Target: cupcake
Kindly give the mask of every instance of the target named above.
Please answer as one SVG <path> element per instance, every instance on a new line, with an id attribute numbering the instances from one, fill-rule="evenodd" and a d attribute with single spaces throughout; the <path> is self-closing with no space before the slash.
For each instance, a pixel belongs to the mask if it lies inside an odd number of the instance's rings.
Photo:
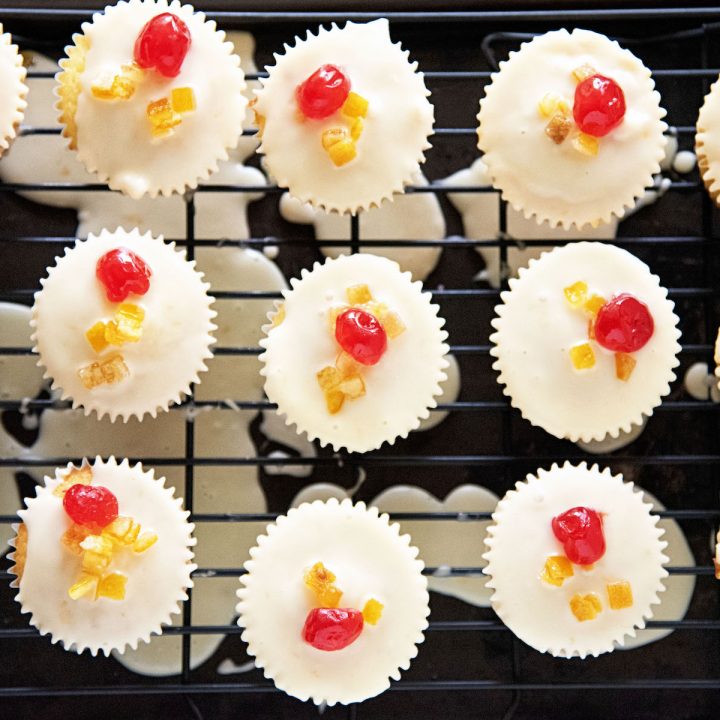
<path id="1" fill-rule="evenodd" d="M 478 143 L 494 185 L 515 209 L 540 221 L 567 228 L 611 222 L 613 217 L 621 217 L 652 183 L 654 173 L 659 172 L 665 145 L 663 111 L 649 71 L 636 56 L 602 35 L 578 28 L 568 33 L 565 29 L 546 33 L 525 44 L 501 64 L 480 104 Z"/>
<path id="2" fill-rule="evenodd" d="M 19 512 L 21 523 L 15 527 L 13 585 L 19 588 L 16 598 L 23 613 L 30 613 L 30 622 L 43 635 L 50 635 L 53 643 L 61 642 L 65 649 L 80 653 L 89 648 L 92 655 L 136 647 L 139 641 L 147 642 L 180 611 L 180 604 L 187 598 L 186 589 L 192 587 L 193 527 L 187 520 L 189 513 L 182 510 L 182 501 L 150 471 L 144 471 L 140 464 L 131 467 L 126 459 L 118 464 L 112 456 L 106 463 L 99 457 L 93 462 L 57 470 L 54 478 L 45 477 L 45 485 L 36 487 L 36 497 L 26 499 L 27 507 Z"/>
<path id="3" fill-rule="evenodd" d="M 96 172 L 101 181 L 133 198 L 181 193 L 207 179 L 238 142 L 247 105 L 244 75 L 233 49 L 215 23 L 176 0 L 128 0 L 93 15 L 92 22 L 83 24 L 82 33 L 75 35 L 57 77 L 58 110 L 65 137 L 89 172 Z"/>
<path id="4" fill-rule="evenodd" d="M 209 347 L 215 341 L 210 334 L 214 328 L 209 287 L 182 252 L 148 234 L 119 229 L 76 242 L 48 273 L 35 297 L 32 314 L 34 349 L 54 389 L 61 389 L 61 399 L 71 399 L 74 407 L 82 406 L 87 414 L 94 410 L 101 419 L 107 413 L 113 421 L 118 418 L 153 416 L 191 392 L 191 384 L 200 382 L 199 373 L 206 370 L 205 361 L 212 356 Z"/>
<path id="5" fill-rule="evenodd" d="M 510 290 L 501 293 L 502 304 L 496 307 L 497 316 L 492 322 L 495 331 L 490 338 L 499 383 L 523 417 L 556 437 L 585 442 L 616 436 L 641 423 L 669 392 L 678 360 L 680 333 L 673 303 L 667 299 L 667 292 L 644 263 L 626 251 L 610 245 L 593 242 L 579 242 L 552 250 L 519 271 L 519 278 L 509 280 Z"/>
<path id="6" fill-rule="evenodd" d="M 0 156 L 9 146 L 11 141 L 15 138 L 27 105 L 26 100 L 28 89 L 25 83 L 26 71 L 17 46 L 13 44 L 11 34 L 3 32 L 3 27 L 0 22 Z"/>
<path id="7" fill-rule="evenodd" d="M 447 366 L 444 321 L 427 293 L 392 261 L 369 254 L 358 254 L 316 263 L 312 271 L 303 270 L 300 279 L 293 279 L 271 320 L 260 343 L 265 350 L 260 356 L 267 397 L 300 433 L 307 433 L 309 439 L 358 453 L 376 449 L 384 442 L 390 443 L 414 430 L 436 405 Z"/>
<path id="8" fill-rule="evenodd" d="M 699 112 L 696 130 L 695 145 L 698 166 L 704 183 L 713 200 L 718 204 L 720 195 L 720 82 L 716 81 L 711 87 L 710 91 L 705 97 L 704 102 Z"/>
<path id="9" fill-rule="evenodd" d="M 566 658 L 596 656 L 623 645 L 626 636 L 633 637 L 652 615 L 652 606 L 660 602 L 658 594 L 664 590 L 662 579 L 669 575 L 662 565 L 669 560 L 663 553 L 666 543 L 660 539 L 664 531 L 657 527 L 658 517 L 650 515 L 651 505 L 644 503 L 641 493 L 619 475 L 612 475 L 609 470 L 566 463 L 528 476 L 499 502 L 486 538 L 488 586 L 493 589 L 492 606 L 500 618 L 518 638 L 539 651 Z"/>
<path id="10" fill-rule="evenodd" d="M 238 597 L 238 624 L 245 628 L 242 636 L 257 666 L 284 692 L 303 701 L 312 699 L 314 703 L 331 705 L 359 702 L 383 692 L 417 654 L 417 645 L 423 641 L 429 613 L 427 583 L 409 535 L 399 535 L 399 526 L 388 522 L 388 516 L 357 502 L 332 500 L 301 505 L 269 526 L 246 562 Z"/>
<path id="11" fill-rule="evenodd" d="M 433 110 L 423 78 L 400 45 L 391 43 L 388 20 L 380 19 L 366 24 L 347 23 L 344 27 L 320 28 L 316 36 L 309 32 L 305 41 L 297 37 L 295 47 L 286 46 L 285 54 L 276 56 L 276 65 L 267 68 L 270 76 L 262 80 L 253 106 L 261 136 L 260 152 L 264 154 L 267 167 L 279 186 L 287 188 L 300 202 L 308 202 L 329 212 L 352 213 L 378 205 L 385 199 L 403 191 L 423 162 L 433 124 Z"/>

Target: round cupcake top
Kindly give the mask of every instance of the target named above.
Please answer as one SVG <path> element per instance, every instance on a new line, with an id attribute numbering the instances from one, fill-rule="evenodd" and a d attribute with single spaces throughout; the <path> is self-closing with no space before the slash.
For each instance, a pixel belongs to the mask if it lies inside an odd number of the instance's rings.
<path id="1" fill-rule="evenodd" d="M 209 287 L 180 250 L 148 235 L 120 229 L 79 241 L 50 270 L 35 298 L 32 321 L 34 348 L 53 383 L 53 388 L 62 388 L 62 398 L 72 398 L 73 407 L 83 406 L 87 415 L 94 409 L 99 416 L 122 417 L 155 415 L 190 392 L 190 383 L 199 382 L 198 373 L 206 370 L 205 361 L 212 356 L 209 347 L 214 341 L 209 333 L 216 328 L 211 321 L 216 313 L 210 307 Z"/>
<path id="2" fill-rule="evenodd" d="M 697 123 L 697 132 L 695 140 L 699 168 L 708 191 L 717 204 L 720 193 L 720 81 L 715 81 L 705 99 L 699 113 Z"/>
<path id="3" fill-rule="evenodd" d="M 613 215 L 621 216 L 652 182 L 652 174 L 659 171 L 665 145 L 663 111 L 649 71 L 634 55 L 606 37 L 590 31 L 576 29 L 569 33 L 564 29 L 541 35 L 511 54 L 493 77 L 480 104 L 478 138 L 493 183 L 517 211 L 567 228 L 610 222 Z"/>
<path id="4" fill-rule="evenodd" d="M 669 390 L 680 351 L 678 321 L 666 291 L 644 263 L 626 251 L 608 244 L 581 242 L 554 249 L 519 272 L 519 278 L 510 280 L 510 290 L 501 294 L 502 304 L 497 306 L 491 354 L 497 359 L 493 366 L 500 374 L 498 379 L 511 401 L 531 423 L 558 437 L 578 441 L 601 440 L 607 433 L 614 437 L 642 423 L 643 415 L 649 416 Z"/>
<path id="5" fill-rule="evenodd" d="M 164 0 L 132 0 L 109 7 L 83 26 L 83 34 L 76 35 L 58 77 L 60 118 L 71 145 L 90 172 L 95 172 L 112 187 L 133 197 L 167 195 L 192 187 L 218 169 L 218 161 L 228 159 L 227 150 L 237 145 L 247 105 L 244 76 L 231 44 L 202 13 L 195 13 L 191 6 Z"/>
<path id="6" fill-rule="evenodd" d="M 179 498 L 173 498 L 173 489 L 164 487 L 164 479 L 155 479 L 152 471 L 144 471 L 140 464 L 131 467 L 126 459 L 119 464 L 111 457 L 106 463 L 98 457 L 94 463 L 57 470 L 54 478 L 45 477 L 45 486 L 37 486 L 36 496 L 27 500 L 27 508 L 18 512 L 22 523 L 17 529 L 13 569 L 19 591 L 16 597 L 24 613 L 31 613 L 30 623 L 43 634 L 51 634 L 53 642 L 61 641 L 67 650 L 109 653 L 113 649 L 122 652 L 128 645 L 135 648 L 139 641 L 149 642 L 151 634 L 161 633 L 161 626 L 170 622 L 191 585 L 193 528 Z"/>
<path id="7" fill-rule="evenodd" d="M 498 504 L 486 543 L 490 549 L 485 555 L 489 587 L 493 588 L 492 605 L 501 619 L 520 639 L 540 651 L 560 657 L 596 655 L 613 650 L 615 643 L 622 645 L 626 635 L 633 637 L 652 615 L 651 606 L 660 602 L 657 594 L 665 589 L 662 580 L 668 573 L 662 566 L 669 561 L 662 551 L 667 544 L 660 539 L 664 531 L 656 526 L 658 518 L 650 515 L 651 505 L 643 502 L 642 495 L 619 475 L 613 476 L 609 470 L 566 463 L 563 467 L 554 466 L 520 482 Z"/>
<path id="8" fill-rule="evenodd" d="M 347 23 L 344 27 L 320 28 L 317 34 L 300 39 L 282 55 L 276 55 L 276 64 L 268 68 L 269 77 L 262 80 L 254 107 L 262 139 L 259 151 L 265 154 L 268 169 L 280 186 L 285 187 L 298 199 L 340 213 L 367 209 L 403 190 L 423 161 L 433 123 L 433 111 L 421 73 L 416 72 L 417 64 L 408 62 L 408 54 L 390 40 L 388 20 L 380 19 L 366 24 Z"/>
<path id="9" fill-rule="evenodd" d="M 441 391 L 439 383 L 445 379 L 446 332 L 429 295 L 406 273 L 401 273 L 396 262 L 366 253 L 329 259 L 291 281 L 291 290 L 283 291 L 284 299 L 265 330 L 268 336 L 259 342 L 266 350 L 261 356 L 266 394 L 291 424 L 323 444 L 358 452 L 372 450 L 417 428 L 421 419 L 427 418 Z"/>
<path id="10" fill-rule="evenodd" d="M 8 33 L 3 33 L 3 27 L 0 22 L 0 153 L 9 147 L 9 143 L 16 135 L 18 127 L 22 121 L 27 104 L 25 99 L 28 89 L 25 83 L 26 73 L 21 56 L 16 45 L 12 44 L 12 36 Z"/>
<path id="11" fill-rule="evenodd" d="M 408 535 L 400 535 L 398 524 L 389 524 L 387 515 L 378 515 L 378 509 L 335 499 L 300 505 L 268 527 L 266 535 L 259 537 L 241 581 L 238 623 L 245 628 L 242 636 L 257 664 L 280 689 L 297 698 L 331 705 L 358 702 L 383 692 L 417 654 L 417 644 L 422 642 L 429 612 L 427 582 L 422 573 L 423 566 Z"/>

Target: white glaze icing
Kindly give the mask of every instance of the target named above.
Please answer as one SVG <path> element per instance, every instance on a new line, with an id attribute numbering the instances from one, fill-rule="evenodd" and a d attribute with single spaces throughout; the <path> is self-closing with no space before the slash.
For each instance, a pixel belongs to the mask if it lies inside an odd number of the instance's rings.
<path id="1" fill-rule="evenodd" d="M 698 165 L 707 190 L 716 203 L 720 190 L 720 133 L 718 129 L 720 122 L 720 77 L 711 87 L 709 93 L 705 96 L 703 104 L 699 111 L 695 141 Z"/>
<path id="2" fill-rule="evenodd" d="M 409 53 L 391 42 L 387 18 L 363 24 L 349 22 L 343 27 L 319 28 L 317 36 L 309 32 L 306 39 L 297 38 L 294 47 L 286 45 L 284 55 L 275 54 L 275 65 L 267 68 L 270 77 L 261 80 L 255 111 L 266 119 L 259 151 L 263 153 L 270 172 L 281 186 L 302 202 L 310 202 L 328 211 L 351 212 L 372 207 L 402 191 L 419 169 L 433 126 L 433 111 L 422 73 L 417 72 L 417 63 L 408 61 Z M 352 89 L 370 101 L 362 135 L 357 143 L 357 157 L 342 167 L 335 166 L 321 146 L 321 134 L 325 129 L 347 124 L 339 112 L 323 120 L 297 121 L 295 88 L 326 62 L 340 66 L 350 80 Z"/>
<path id="3" fill-rule="evenodd" d="M 256 658 L 256 664 L 281 689 L 293 697 L 329 705 L 358 702 L 383 692 L 417 654 L 417 644 L 422 642 L 429 612 L 427 582 L 422 573 L 423 563 L 416 559 L 418 549 L 411 546 L 409 535 L 400 535 L 398 524 L 389 524 L 387 516 L 361 503 L 330 501 L 302 505 L 271 524 L 252 550 L 238 593 L 239 624 L 245 628 L 241 638 L 248 643 L 248 653 Z M 375 626 L 366 625 L 356 641 L 343 650 L 331 652 L 317 650 L 303 640 L 301 634 L 307 613 L 315 606 L 314 598 L 304 584 L 303 573 L 319 560 L 336 575 L 335 585 L 343 591 L 341 606 L 361 609 L 371 597 L 384 604 L 381 618 Z"/>
<path id="4" fill-rule="evenodd" d="M 687 174 L 693 171 L 697 163 L 697 158 L 694 152 L 688 151 L 678 151 L 674 159 L 672 166 L 673 170 L 681 174 Z"/>
<path id="5" fill-rule="evenodd" d="M 0 400 L 6 400 L 28 398 L 34 398 L 39 392 L 43 385 L 43 373 L 37 366 L 36 358 L 25 355 L 6 355 L 0 354 Z M 0 302 L 0 346 L 27 348 L 31 343 L 31 332 L 30 327 L 31 311 L 28 307 L 14 303 Z"/>
<path id="6" fill-rule="evenodd" d="M 500 64 L 500 72 L 494 74 L 480 105 L 478 137 L 493 183 L 513 207 L 526 215 L 568 228 L 610 221 L 613 215 L 621 216 L 652 182 L 652 174 L 659 172 L 665 144 L 663 110 L 649 70 L 632 54 L 604 36 L 587 30 L 576 29 L 569 33 L 563 29 L 536 37 Z M 601 139 L 598 156 L 588 157 L 576 151 L 569 139 L 557 145 L 544 134 L 547 121 L 538 111 L 538 104 L 546 93 L 551 92 L 573 100 L 576 84 L 571 71 L 586 64 L 616 81 L 624 92 L 627 109 L 622 123 Z"/>
<path id="7" fill-rule="evenodd" d="M 195 567 L 191 548 L 196 542 L 192 535 L 193 525 L 187 522 L 187 513 L 182 510 L 182 500 L 173 496 L 173 491 L 164 487 L 164 478 L 155 479 L 152 471 L 144 471 L 139 464 L 132 467 L 125 461 L 119 464 L 111 457 L 106 463 L 97 457 L 93 465 L 93 483 L 110 489 L 117 498 L 121 514 L 131 516 L 146 530 L 154 531 L 159 539 L 146 553 L 118 552 L 114 554 L 111 569 L 128 575 L 125 600 L 117 601 L 101 598 L 95 601 L 70 599 L 67 592 L 80 575 L 80 559 L 64 547 L 60 539 L 72 522 L 63 509 L 62 499 L 54 496 L 52 491 L 65 477 L 65 469 L 56 471 L 55 478 L 46 477 L 45 487 L 38 486 L 36 497 L 27 499 L 27 509 L 19 511 L 19 516 L 26 525 L 28 534 L 26 562 L 16 599 L 21 605 L 22 613 L 31 613 L 30 622 L 43 634 L 50 634 L 54 643 L 60 641 L 66 649 L 78 652 L 88 649 L 94 655 L 101 651 L 108 655 L 112 649 L 122 652 L 127 645 L 135 647 L 139 641 L 149 642 L 150 636 L 161 632 L 161 626 L 169 623 L 171 615 L 180 612 L 180 604 L 187 596 L 186 589 L 193 586 L 190 574 Z"/>
<path id="8" fill-rule="evenodd" d="M 72 398 L 73 407 L 83 406 L 87 415 L 94 409 L 100 418 L 107 413 L 111 418 L 150 415 L 154 417 L 172 403 L 180 402 L 182 395 L 190 392 L 190 383 L 200 383 L 199 373 L 206 369 L 205 361 L 211 356 L 209 347 L 215 340 L 209 333 L 216 328 L 212 322 L 215 312 L 210 309 L 209 286 L 194 268 L 194 262 L 186 261 L 184 252 L 151 236 L 117 229 L 78 242 L 61 257 L 42 282 L 42 290 L 36 294 L 32 320 L 34 348 L 53 383 L 53 388 L 62 388 L 62 398 Z M 111 320 L 118 306 L 108 301 L 104 288 L 95 275 L 96 262 L 104 253 L 120 246 L 127 247 L 141 257 L 151 269 L 152 275 L 148 292 L 143 297 L 129 296 L 127 302 L 134 302 L 144 308 L 143 336 L 139 342 L 123 344 L 119 349 L 129 370 L 129 376 L 117 383 L 86 389 L 78 375 L 78 370 L 96 361 L 98 356 L 85 338 L 85 332 L 99 320 Z"/>
<path id="9" fill-rule="evenodd" d="M 520 270 L 519 278 L 510 280 L 510 290 L 501 294 L 502 304 L 497 306 L 491 353 L 497 359 L 493 367 L 500 372 L 498 380 L 514 406 L 520 409 L 526 419 L 558 437 L 573 440 L 600 440 L 607 434 L 616 437 L 621 430 L 626 432 L 650 415 L 670 389 L 669 383 L 676 378 L 673 369 L 678 366 L 679 341 L 678 319 L 665 290 L 643 262 L 624 250 L 606 244 L 581 242 L 558 248 L 536 260 L 531 260 L 528 268 Z M 572 308 L 565 299 L 563 289 L 580 280 L 586 282 L 590 291 L 609 299 L 621 293 L 631 293 L 647 305 L 654 320 L 654 332 L 647 344 L 632 355 L 638 364 L 627 382 L 616 379 L 614 354 L 593 342 L 596 364 L 591 370 L 575 371 L 569 356 L 569 348 L 587 341 L 587 318 L 584 312 Z"/>
<path id="10" fill-rule="evenodd" d="M 81 88 L 75 115 L 78 156 L 90 172 L 96 172 L 102 181 L 132 197 L 167 195 L 194 187 L 216 170 L 218 161 L 228 159 L 227 150 L 237 145 L 247 104 L 243 93 L 245 83 L 239 60 L 213 21 L 206 21 L 203 13 L 195 13 L 191 6 L 164 0 L 130 0 L 107 8 L 103 13 L 94 13 L 92 23 L 83 23 L 82 30 L 91 46 L 85 55 L 85 67 L 79 78 Z M 99 75 L 132 61 L 134 43 L 143 26 L 154 16 L 168 10 L 181 17 L 190 31 L 192 41 L 178 77 L 167 79 L 153 71 L 146 73 L 131 99 L 124 101 L 104 101 L 93 97 L 91 87 Z M 183 116 L 182 122 L 171 136 L 159 140 L 152 137 L 145 110 L 150 102 L 169 95 L 171 88 L 191 87 L 195 94 L 196 110 Z"/>
<path id="11" fill-rule="evenodd" d="M 25 83 L 26 72 L 17 46 L 13 44 L 11 34 L 3 32 L 3 27 L 0 22 L 0 154 L 9 147 L 10 143 L 16 136 L 18 126 L 22 121 L 27 104 L 25 99 L 28 89 Z"/>
<path id="12" fill-rule="evenodd" d="M 391 203 L 386 203 L 362 213 L 359 218 L 360 235 L 363 240 L 441 240 L 445 238 L 446 232 L 444 217 L 435 193 L 415 193 L 399 196 Z M 280 198 L 280 213 L 290 223 L 313 224 L 317 241 L 350 239 L 350 218 L 313 208 L 309 203 L 304 205 L 297 199 L 286 193 Z M 415 280 L 423 280 L 434 270 L 442 251 L 441 247 L 366 247 L 362 251 L 389 258 L 399 264 L 402 270 L 411 272 Z M 348 246 L 335 247 L 321 246 L 320 250 L 327 257 L 337 257 L 350 251 Z M 420 172 L 413 177 L 413 185 L 426 186 L 428 181 Z"/>
<path id="13" fill-rule="evenodd" d="M 560 657 L 598 655 L 610 651 L 628 635 L 633 636 L 652 615 L 652 606 L 661 602 L 657 594 L 665 589 L 662 580 L 668 573 L 662 566 L 669 561 L 663 553 L 666 543 L 660 539 L 663 531 L 657 525 L 657 518 L 650 515 L 650 507 L 630 483 L 624 483 L 621 475 L 613 476 L 607 468 L 601 472 L 597 466 L 573 466 L 568 463 L 561 468 L 556 465 L 549 470 L 539 469 L 537 477 L 529 474 L 525 482 L 519 482 L 499 503 L 486 538 L 489 584 L 494 591 L 491 603 L 502 621 L 522 640 L 536 649 Z M 560 588 L 546 583 L 539 578 L 548 556 L 562 554 L 562 546 L 553 535 L 551 519 L 575 506 L 585 506 L 602 513 L 606 551 L 589 571 L 574 565 L 574 573 Z M 603 610 L 592 620 L 579 622 L 569 608 L 570 597 L 578 593 L 596 593 Z M 605 583 L 622 580 L 632 584 L 633 606 L 620 610 L 610 610 Z"/>
<path id="14" fill-rule="evenodd" d="M 591 454 L 605 454 L 617 451 L 629 445 L 637 439 L 644 431 L 647 424 L 647 418 L 643 417 L 642 422 L 637 425 L 633 425 L 629 431 L 620 431 L 616 437 L 608 435 L 599 440 L 591 440 L 587 441 L 577 440 L 575 444 L 584 451 Z"/>
<path id="15" fill-rule="evenodd" d="M 316 264 L 311 272 L 303 270 L 300 279 L 291 280 L 292 290 L 284 292 L 285 320 L 276 327 L 266 326 L 267 337 L 259 342 L 266 350 L 259 358 L 264 364 L 265 390 L 270 401 L 278 403 L 278 412 L 286 416 L 288 424 L 294 424 L 311 439 L 319 439 L 322 445 L 330 444 L 336 449 L 343 447 L 355 452 L 365 452 L 402 437 L 418 427 L 420 419 L 427 418 L 441 391 L 439 384 L 446 376 L 442 369 L 447 368 L 444 320 L 437 316 L 438 309 L 418 282 L 413 283 L 409 273 L 401 273 L 396 263 L 370 254 L 359 254 L 327 260 L 323 265 Z M 367 394 L 357 399 L 346 401 L 339 413 L 332 415 L 328 412 L 324 395 L 317 382 L 316 373 L 328 365 L 333 365 L 340 350 L 328 327 L 328 312 L 333 307 L 347 303 L 346 291 L 350 286 L 367 283 L 375 300 L 384 303 L 399 315 L 406 328 L 402 334 L 388 342 L 388 347 L 378 364 L 362 369 Z"/>
<path id="16" fill-rule="evenodd" d="M 715 375 L 711 373 L 708 364 L 701 361 L 699 361 L 689 366 L 685 373 L 683 384 L 686 392 L 692 397 L 697 400 L 711 400 L 714 402 L 720 402 L 720 392 Z"/>
<path id="17" fill-rule="evenodd" d="M 455 403 L 459 396 L 461 388 L 461 379 L 460 368 L 456 358 L 453 354 L 450 353 L 445 356 L 448 364 L 445 369 L 446 379 L 440 382 L 441 393 L 436 399 L 438 405 Z M 423 431 L 430 430 L 444 421 L 450 412 L 446 410 L 437 410 L 429 413 L 427 418 L 421 420 L 417 431 Z"/>

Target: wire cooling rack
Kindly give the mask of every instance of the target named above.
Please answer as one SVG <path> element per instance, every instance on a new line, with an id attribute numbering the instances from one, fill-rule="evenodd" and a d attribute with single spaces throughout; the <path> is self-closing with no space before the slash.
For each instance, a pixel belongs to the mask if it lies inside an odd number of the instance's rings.
<path id="1" fill-rule="evenodd" d="M 271 510 L 268 514 L 193 513 L 195 523 L 236 523 L 273 520 L 299 488 L 298 480 L 268 478 L 263 469 L 271 465 L 312 465 L 312 481 L 348 483 L 348 471 L 363 467 L 370 477 L 357 497 L 364 500 L 399 481 L 424 487 L 441 497 L 461 482 L 479 483 L 501 495 L 528 472 L 556 461 L 594 459 L 573 445 L 550 437 L 522 420 L 502 396 L 490 367 L 489 322 L 500 293 L 473 278 L 482 263 L 473 248 L 498 248 L 501 275 L 514 240 L 507 235 L 507 211 L 498 196 L 500 235 L 492 241 L 462 238 L 460 220 L 446 199 L 449 188 L 436 180 L 471 163 L 476 156 L 474 118 L 483 89 L 499 60 L 533 34 L 560 27 L 588 27 L 621 39 L 650 66 L 682 149 L 692 149 L 695 119 L 703 96 L 720 71 L 720 53 L 713 48 L 720 24 L 720 8 L 606 9 L 602 10 L 350 13 L 220 11 L 207 13 L 224 28 L 250 30 L 256 37 L 258 66 L 262 67 L 286 41 L 321 22 L 391 18 L 391 32 L 419 60 L 433 94 L 437 125 L 426 169 L 431 184 L 407 188 L 409 193 L 436 193 L 447 216 L 448 238 L 438 241 L 363 240 L 363 216 L 349 218 L 352 251 L 391 246 L 442 246 L 443 259 L 425 283 L 449 323 L 451 350 L 459 359 L 463 382 L 460 399 L 437 408 L 451 413 L 440 427 L 369 455 L 336 454 L 321 450 L 313 458 L 199 457 L 195 451 L 195 427 L 190 412 L 185 423 L 185 452 L 181 457 L 135 457 L 147 466 L 184 468 L 186 507 L 192 512 L 196 467 L 258 466 Z M 489 609 L 478 608 L 432 593 L 430 627 L 411 670 L 389 692 L 362 705 L 326 710 L 327 717 L 406 717 L 469 716 L 481 704 L 486 718 L 536 718 L 558 713 L 604 719 L 612 716 L 698 718 L 714 715 L 720 688 L 720 601 L 713 575 L 710 539 L 720 515 L 717 481 L 720 464 L 718 405 L 686 395 L 681 380 L 686 368 L 698 360 L 712 363 L 712 345 L 720 316 L 720 255 L 715 234 L 716 213 L 697 176 L 672 176 L 668 192 L 654 205 L 623 222 L 616 243 L 646 260 L 675 300 L 683 331 L 680 378 L 639 439 L 623 450 L 596 458 L 657 496 L 669 509 L 659 515 L 679 521 L 698 561 L 693 567 L 670 567 L 670 574 L 697 575 L 696 589 L 687 616 L 670 621 L 650 621 L 648 627 L 675 630 L 668 638 L 642 648 L 583 661 L 564 661 L 540 655 L 516 640 Z M 190 670 L 190 641 L 192 634 L 225 634 L 236 659 L 244 659 L 238 627 L 191 624 L 192 594 L 183 609 L 183 623 L 164 632 L 182 636 L 182 674 L 158 681 L 127 672 L 112 660 L 64 654 L 28 627 L 5 587 L 0 595 L 0 717 L 95 717 L 100 707 L 105 717 L 215 717 L 238 711 L 276 717 L 316 717 L 316 708 L 286 698 L 258 673 L 222 678 L 206 667 Z M 103 184 L 0 183 L 0 207 L 5 225 L 0 242 L 0 300 L 30 304 L 44 266 L 64 246 L 73 243 L 72 217 L 61 218 L 14 196 L 14 191 L 109 192 Z M 247 248 L 280 247 L 279 266 L 291 277 L 318 258 L 317 246 L 347 246 L 347 240 L 317 242 L 309 231 L 285 224 L 277 215 L 278 188 L 211 186 L 196 192 L 267 193 L 251 214 L 252 239 L 240 243 Z M 88 9 L 1 8 L 0 17 L 22 47 L 58 55 Z M 175 239 L 192 258 L 197 247 L 218 245 L 195 234 L 195 196 L 186 196 L 186 235 Z M 44 396 L 28 401 L 1 400 L 2 421 L 10 424 L 20 411 L 68 407 Z M 475 522 L 488 519 L 488 513 L 441 513 L 395 514 L 399 520 Z M 0 465 L 21 472 L 33 466 L 65 465 L 72 457 L 34 459 L 1 457 Z M 225 300 L 271 299 L 280 295 L 268 291 L 212 293 Z M 241 567 L 199 568 L 197 576 L 238 577 Z M 173 412 L 225 406 L 225 400 L 189 400 Z M 236 397 L 236 407 L 247 411 L 273 410 L 271 403 Z M 258 355 L 258 347 L 218 347 L 215 355 Z M 55 127 L 22 127 L 23 136 L 58 133 Z M 458 576 L 479 575 L 479 567 L 454 567 L 443 572 Z M 2 347 L 0 355 L 28 355 L 28 347 Z M 451 192 L 474 193 L 494 191 L 474 187 L 453 187 Z M 524 243 L 554 246 L 558 241 L 538 240 Z M 10 580 L 6 561 L 0 579 Z"/>

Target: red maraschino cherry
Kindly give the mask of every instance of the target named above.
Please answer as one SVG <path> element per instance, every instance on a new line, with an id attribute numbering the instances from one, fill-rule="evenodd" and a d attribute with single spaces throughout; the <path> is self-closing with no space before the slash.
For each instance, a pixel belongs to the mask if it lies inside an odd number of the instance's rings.
<path id="1" fill-rule="evenodd" d="M 350 91 L 350 81 L 344 73 L 337 67 L 331 64 L 324 64 L 296 88 L 296 97 L 300 111 L 307 117 L 311 119 L 322 119 L 328 117 L 341 108 L 347 98 Z"/>
<path id="2" fill-rule="evenodd" d="M 154 69 L 165 77 L 176 77 L 180 72 L 183 63 L 191 45 L 191 36 L 186 24 L 177 15 L 167 12 L 153 17 L 142 29 L 136 40 L 134 48 L 134 60 L 142 69 Z"/>
<path id="3" fill-rule="evenodd" d="M 314 608 L 308 614 L 302 632 L 303 639 L 317 649 L 325 651 L 336 651 L 347 647 L 357 639 L 362 631 L 364 623 L 363 615 L 359 610 L 344 608 Z"/>
<path id="4" fill-rule="evenodd" d="M 626 109 L 624 94 L 621 87 L 613 80 L 599 74 L 595 74 L 583 80 L 577 85 L 574 98 L 573 115 L 575 122 L 581 131 L 595 137 L 605 136 L 622 122 Z"/>
<path id="5" fill-rule="evenodd" d="M 66 492 L 63 499 L 64 510 L 73 521 L 78 524 L 95 528 L 104 528 L 118 517 L 118 502 L 116 496 L 108 489 L 102 486 L 95 486 L 78 483 L 70 487 Z"/>
<path id="6" fill-rule="evenodd" d="M 568 510 L 552 519 L 552 529 L 555 536 L 563 545 L 565 554 L 570 561 L 578 565 L 591 565 L 598 561 L 605 553 L 605 542 L 602 519 L 601 515 L 594 510 L 580 506 Z"/>
<path id="7" fill-rule="evenodd" d="M 358 308 L 350 308 L 339 315 L 336 321 L 335 334 L 336 339 L 340 346 L 358 362 L 364 365 L 373 365 L 377 363 L 387 349 L 387 335 L 381 323 L 370 313 Z"/>
<path id="8" fill-rule="evenodd" d="M 654 323 L 648 307 L 642 302 L 630 294 L 625 293 L 617 296 L 602 306 L 598 311 L 594 327 L 595 338 L 602 347 L 615 352 L 631 353 L 641 349 L 652 337 L 654 330 Z"/>

